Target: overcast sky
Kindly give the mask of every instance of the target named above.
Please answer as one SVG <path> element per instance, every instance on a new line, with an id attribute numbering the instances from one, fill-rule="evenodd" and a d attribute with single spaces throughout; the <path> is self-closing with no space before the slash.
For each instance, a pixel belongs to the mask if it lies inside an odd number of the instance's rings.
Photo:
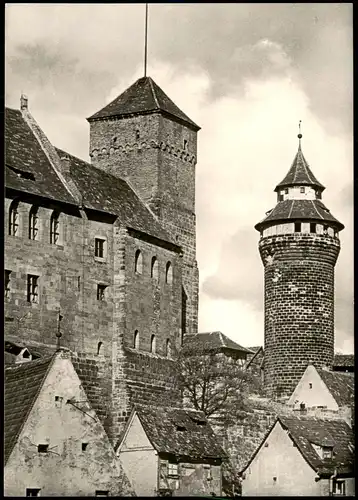
<path id="1" fill-rule="evenodd" d="M 199 331 L 219 330 L 243 345 L 263 345 L 264 333 L 263 298 L 263 269 L 258 251 L 258 234 L 253 227 L 276 202 L 274 187 L 287 173 L 297 150 L 298 120 L 302 120 L 303 152 L 315 175 L 325 187 L 323 202 L 346 227 L 341 234 L 342 249 L 336 267 L 336 349 L 345 352 L 353 352 L 353 143 L 352 120 L 353 79 L 352 4 L 190 4 L 175 3 L 149 5 L 148 73 L 180 108 L 203 128 L 199 133 L 196 183 L 197 253 L 200 277 Z M 19 109 L 20 92 L 28 94 L 30 110 L 53 144 L 88 161 L 89 126 L 85 119 L 118 95 L 143 74 L 144 4 L 7 4 L 6 9 L 6 105 Z"/>

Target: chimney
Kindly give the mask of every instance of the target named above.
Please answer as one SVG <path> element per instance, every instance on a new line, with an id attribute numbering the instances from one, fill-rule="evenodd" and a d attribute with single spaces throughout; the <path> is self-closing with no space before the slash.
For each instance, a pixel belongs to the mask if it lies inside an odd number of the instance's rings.
<path id="1" fill-rule="evenodd" d="M 23 110 L 27 110 L 28 108 L 28 99 L 26 95 L 22 94 L 21 93 L 20 104 L 20 109 Z"/>

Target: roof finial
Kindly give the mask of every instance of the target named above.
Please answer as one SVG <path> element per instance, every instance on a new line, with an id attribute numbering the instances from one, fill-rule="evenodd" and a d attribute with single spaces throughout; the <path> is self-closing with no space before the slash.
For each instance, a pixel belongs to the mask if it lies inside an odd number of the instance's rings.
<path id="1" fill-rule="evenodd" d="M 144 57 L 144 77 L 146 77 L 147 71 L 147 41 L 148 21 L 148 3 L 146 3 L 145 6 L 145 38 Z"/>
<path id="2" fill-rule="evenodd" d="M 301 131 L 301 120 L 299 120 L 299 133 L 297 137 L 298 137 L 299 141 L 299 150 L 301 147 L 301 140 L 302 136 Z"/>
<path id="3" fill-rule="evenodd" d="M 60 340 L 62 336 L 61 327 L 61 322 L 63 318 L 62 314 L 61 316 L 61 311 L 59 307 L 58 316 L 58 328 L 56 333 L 57 341 L 57 350 L 58 352 L 61 348 L 61 344 Z"/>

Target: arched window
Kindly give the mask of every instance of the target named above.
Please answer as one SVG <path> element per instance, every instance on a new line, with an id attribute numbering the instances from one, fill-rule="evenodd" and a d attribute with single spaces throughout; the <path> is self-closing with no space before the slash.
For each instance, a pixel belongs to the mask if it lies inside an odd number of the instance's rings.
<path id="1" fill-rule="evenodd" d="M 133 345 L 134 349 L 139 349 L 139 334 L 138 330 L 135 330 L 134 335 L 133 341 Z"/>
<path id="2" fill-rule="evenodd" d="M 154 333 L 151 337 L 150 347 L 150 351 L 151 353 L 155 353 L 156 351 L 156 339 Z"/>
<path id="3" fill-rule="evenodd" d="M 171 284 L 172 284 L 173 278 L 173 274 L 171 262 L 167 262 L 166 267 L 166 283 Z"/>
<path id="4" fill-rule="evenodd" d="M 36 240 L 38 239 L 38 207 L 34 206 L 33 206 L 30 211 L 29 216 L 29 239 Z"/>
<path id="5" fill-rule="evenodd" d="M 142 274 L 143 267 L 142 254 L 140 250 L 137 250 L 135 254 L 135 272 L 139 274 Z"/>
<path id="6" fill-rule="evenodd" d="M 51 216 L 50 227 L 50 243 L 53 244 L 58 244 L 60 235 L 59 228 L 59 212 L 55 211 L 54 211 Z"/>
<path id="7" fill-rule="evenodd" d="M 101 353 L 101 351 L 103 343 L 100 341 L 99 343 L 98 341 L 97 351 L 97 355 L 100 355 Z"/>
<path id="8" fill-rule="evenodd" d="M 170 339 L 167 339 L 166 342 L 166 356 L 169 358 L 171 358 L 171 346 Z"/>
<path id="9" fill-rule="evenodd" d="M 151 277 L 157 280 L 158 280 L 158 262 L 156 258 L 157 257 L 152 257 L 151 264 Z"/>
<path id="10" fill-rule="evenodd" d="M 15 200 L 11 203 L 9 211 L 9 235 L 13 235 L 14 236 L 18 235 L 19 225 L 18 203 L 18 202 L 19 201 Z"/>

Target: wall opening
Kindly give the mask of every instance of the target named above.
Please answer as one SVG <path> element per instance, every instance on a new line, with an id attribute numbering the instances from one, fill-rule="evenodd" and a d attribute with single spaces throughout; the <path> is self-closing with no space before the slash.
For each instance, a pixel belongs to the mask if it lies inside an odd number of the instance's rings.
<path id="1" fill-rule="evenodd" d="M 47 444 L 39 444 L 38 447 L 38 453 L 47 453 L 48 451 L 49 445 Z"/>
<path id="2" fill-rule="evenodd" d="M 13 235 L 14 236 L 18 235 L 19 224 L 18 203 L 18 202 L 19 201 L 15 200 L 11 203 L 9 211 L 9 235 Z"/>
<path id="3" fill-rule="evenodd" d="M 137 330 L 136 329 L 134 333 L 133 344 L 133 348 L 135 349 L 139 349 L 139 331 Z"/>
<path id="4" fill-rule="evenodd" d="M 316 233 L 316 223 L 310 223 L 310 232 L 312 233 Z"/>
<path id="5" fill-rule="evenodd" d="M 88 443 L 83 442 L 81 445 L 82 452 L 83 451 L 87 451 L 88 445 Z"/>
<path id="6" fill-rule="evenodd" d="M 158 280 L 159 275 L 158 270 L 158 262 L 156 257 L 154 256 L 151 261 L 151 277 L 156 280 Z"/>
<path id="7" fill-rule="evenodd" d="M 173 280 L 173 274 L 171 262 L 167 262 L 166 267 L 166 283 L 171 284 L 172 284 Z"/>
<path id="8" fill-rule="evenodd" d="M 97 350 L 97 355 L 98 355 L 102 354 L 101 350 L 102 351 L 103 342 L 101 340 L 99 343 L 98 341 Z"/>
<path id="9" fill-rule="evenodd" d="M 26 496 L 29 497 L 36 497 L 40 496 L 40 493 L 41 489 L 39 488 L 26 488 Z"/>
<path id="10" fill-rule="evenodd" d="M 135 272 L 139 274 L 142 274 L 143 268 L 143 261 L 142 254 L 140 250 L 137 250 L 135 254 Z"/>
<path id="11" fill-rule="evenodd" d="M 151 336 L 150 347 L 150 351 L 151 353 L 155 353 L 156 351 L 156 338 L 154 334 Z"/>
<path id="12" fill-rule="evenodd" d="M 187 296 L 183 287 L 182 288 L 182 297 L 181 304 L 182 308 L 181 313 L 181 344 L 183 344 L 183 340 L 184 336 L 187 331 Z"/>
<path id="13" fill-rule="evenodd" d="M 301 232 L 301 222 L 295 222 L 294 225 L 294 232 Z"/>

